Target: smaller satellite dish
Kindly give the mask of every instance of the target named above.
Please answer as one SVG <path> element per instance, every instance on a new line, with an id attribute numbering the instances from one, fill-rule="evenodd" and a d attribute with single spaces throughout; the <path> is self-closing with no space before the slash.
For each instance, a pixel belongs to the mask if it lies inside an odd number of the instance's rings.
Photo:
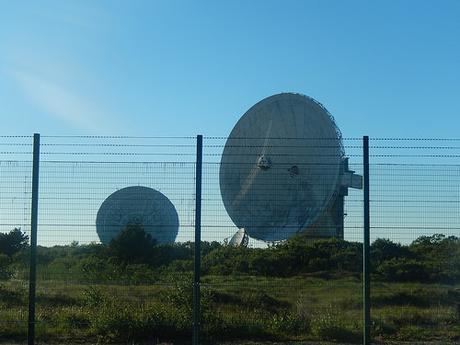
<path id="1" fill-rule="evenodd" d="M 96 230 L 101 242 L 107 245 L 121 231 L 128 225 L 138 224 L 142 226 L 145 232 L 149 234 L 155 239 L 158 244 L 173 243 L 178 233 L 179 221 L 177 212 L 174 206 L 168 198 L 160 192 L 148 187 L 138 186 L 131 186 L 119 190 L 111 194 L 102 204 L 99 209 L 96 220 Z"/>
<path id="2" fill-rule="evenodd" d="M 244 228 L 241 228 L 232 236 L 228 243 L 228 245 L 233 246 L 240 247 L 238 246 L 247 247 L 249 241 L 249 237 L 246 232 Z"/>

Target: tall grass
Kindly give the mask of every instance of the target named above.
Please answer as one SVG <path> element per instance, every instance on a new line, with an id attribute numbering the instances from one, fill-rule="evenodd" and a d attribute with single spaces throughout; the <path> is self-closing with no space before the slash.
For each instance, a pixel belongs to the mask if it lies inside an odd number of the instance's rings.
<path id="1" fill-rule="evenodd" d="M 305 340 L 347 342 L 359 342 L 361 338 L 362 320 L 362 306 L 361 283 L 356 277 L 346 276 L 329 280 L 307 275 L 287 278 L 207 276 L 203 281 L 202 292 L 202 325 L 203 337 L 212 343 L 223 340 L 248 341 L 267 340 L 284 342 Z M 173 284 L 155 285 L 90 285 L 68 284 L 56 281 L 39 281 L 37 285 L 37 335 L 39 339 L 56 340 L 69 339 L 107 343 L 117 340 L 127 343 L 145 341 L 182 341 L 190 338 L 192 326 L 192 288 L 190 276 Z M 372 334 L 376 339 L 401 341 L 436 340 L 447 343 L 460 340 L 460 319 L 452 297 L 456 286 L 409 283 L 386 284 L 380 283 L 372 287 Z M 0 339 L 25 339 L 27 330 L 27 287 L 21 281 L 9 281 L 0 284 Z"/>

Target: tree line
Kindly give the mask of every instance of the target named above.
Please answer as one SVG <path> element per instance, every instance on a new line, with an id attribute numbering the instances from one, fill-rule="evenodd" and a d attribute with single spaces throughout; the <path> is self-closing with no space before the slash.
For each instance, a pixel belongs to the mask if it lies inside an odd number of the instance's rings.
<path id="1" fill-rule="evenodd" d="M 62 278 L 96 282 L 103 281 L 142 283 L 156 282 L 173 277 L 178 274 L 187 274 L 193 271 L 194 246 L 192 242 L 157 245 L 155 240 L 138 225 L 129 225 L 122 231 L 107 245 L 98 244 L 80 245 L 75 242 L 68 246 L 38 247 L 37 254 L 38 270 L 39 276 L 53 275 L 54 280 Z M 234 247 L 215 242 L 202 242 L 202 275 L 248 275 L 278 277 L 287 277 L 312 274 L 351 274 L 360 275 L 362 270 L 362 244 L 335 238 L 312 240 L 302 235 L 298 235 L 286 241 L 263 248 Z M 393 282 L 436 282 L 452 284 L 460 282 L 460 238 L 438 234 L 430 236 L 421 236 L 407 246 L 381 237 L 372 243 L 370 252 L 373 278 Z M 29 257 L 27 235 L 19 229 L 13 229 L 10 233 L 0 233 L 0 279 L 20 278 L 26 275 Z"/>

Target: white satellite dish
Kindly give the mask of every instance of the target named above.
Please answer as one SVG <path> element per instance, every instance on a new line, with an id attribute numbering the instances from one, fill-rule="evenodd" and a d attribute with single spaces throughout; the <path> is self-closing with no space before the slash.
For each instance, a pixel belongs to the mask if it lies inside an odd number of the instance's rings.
<path id="1" fill-rule="evenodd" d="M 249 242 L 249 237 L 244 229 L 239 229 L 230 239 L 228 242 L 228 245 L 233 246 L 240 247 L 238 246 L 246 247 L 248 247 L 247 246 Z"/>
<path id="2" fill-rule="evenodd" d="M 168 198 L 160 192 L 148 187 L 138 186 L 131 186 L 119 190 L 111 194 L 102 204 L 99 209 L 96 220 L 96 230 L 101 242 L 107 245 L 122 230 L 129 224 L 138 224 L 143 226 L 145 232 L 151 235 L 156 240 L 158 244 L 170 243 L 174 242 L 178 233 L 179 222 L 178 215 L 174 206 Z"/>
<path id="3" fill-rule="evenodd" d="M 233 129 L 225 145 L 220 166 L 220 186 L 223 202 L 228 214 L 238 228 L 244 228 L 250 237 L 265 241 L 277 241 L 286 239 L 301 231 L 310 231 L 312 236 L 321 237 L 332 236 L 343 236 L 343 221 L 342 224 L 342 235 L 337 234 L 341 229 L 313 225 L 318 223 L 332 207 L 342 192 L 343 187 L 349 187 L 342 183 L 344 174 L 355 176 L 354 183 L 359 185 L 359 177 L 347 169 L 340 132 L 329 112 L 319 103 L 311 98 L 300 94 L 284 93 L 266 98 L 252 107 L 242 116 Z"/>

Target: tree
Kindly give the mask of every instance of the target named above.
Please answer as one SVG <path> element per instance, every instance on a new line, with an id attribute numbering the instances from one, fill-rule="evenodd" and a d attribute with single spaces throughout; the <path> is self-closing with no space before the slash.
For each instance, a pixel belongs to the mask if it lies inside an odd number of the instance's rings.
<path id="1" fill-rule="evenodd" d="M 29 238 L 24 232 L 22 232 L 20 228 L 16 228 L 7 233 L 0 233 L 0 252 L 10 257 L 21 250 L 27 247 Z"/>
<path id="2" fill-rule="evenodd" d="M 118 260 L 126 264 L 141 263 L 146 263 L 151 260 L 154 252 L 154 247 L 157 241 L 151 237 L 151 235 L 145 232 L 142 225 L 136 224 L 129 224 L 111 241 L 108 247 L 108 254 Z"/>
<path id="3" fill-rule="evenodd" d="M 372 244 L 370 250 L 372 264 L 376 266 L 388 260 L 396 258 L 411 258 L 411 253 L 408 247 L 391 241 L 392 240 L 381 238 L 377 238 Z"/>

